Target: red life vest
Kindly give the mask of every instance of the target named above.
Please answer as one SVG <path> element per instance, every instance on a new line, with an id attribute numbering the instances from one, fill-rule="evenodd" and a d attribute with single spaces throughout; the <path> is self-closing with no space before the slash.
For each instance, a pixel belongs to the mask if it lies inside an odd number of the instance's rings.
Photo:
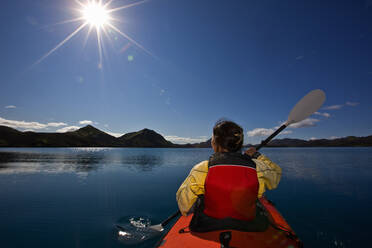
<path id="1" fill-rule="evenodd" d="M 209 216 L 217 219 L 230 218 L 249 221 L 254 219 L 256 215 L 256 203 L 259 185 L 257 177 L 256 166 L 249 156 L 238 153 L 216 153 L 211 156 L 208 164 L 209 168 L 205 183 L 204 208 L 204 213 Z"/>

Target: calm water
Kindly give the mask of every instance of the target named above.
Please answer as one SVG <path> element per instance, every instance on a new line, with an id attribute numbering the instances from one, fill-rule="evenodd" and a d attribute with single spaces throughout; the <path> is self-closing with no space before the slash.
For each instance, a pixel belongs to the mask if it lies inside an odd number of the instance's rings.
<path id="1" fill-rule="evenodd" d="M 125 221 L 134 216 L 148 217 L 154 225 L 176 211 L 175 193 L 193 165 L 211 155 L 211 149 L 170 149 L 70 148 L 7 148 L 0 150 L 0 247 L 8 248 L 13 247 L 128 247 L 117 240 L 114 224 Z M 283 168 L 283 175 L 279 188 L 268 193 L 268 197 L 275 202 L 277 207 L 304 242 L 306 247 L 371 247 L 372 219 L 372 148 L 275 148 L 262 151 Z M 156 240 L 147 240 L 140 247 L 152 247 Z"/>

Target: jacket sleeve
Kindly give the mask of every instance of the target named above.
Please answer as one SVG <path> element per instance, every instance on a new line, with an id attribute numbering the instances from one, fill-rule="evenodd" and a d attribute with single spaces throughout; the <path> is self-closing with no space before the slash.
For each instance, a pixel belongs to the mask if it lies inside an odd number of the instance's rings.
<path id="1" fill-rule="evenodd" d="M 258 199 L 259 198 L 261 198 L 266 190 L 266 189 L 270 190 L 275 189 L 278 185 L 280 181 L 282 172 L 282 169 L 268 158 L 265 156 L 261 154 L 257 159 L 253 159 L 256 164 L 257 175 L 259 183 Z"/>
<path id="2" fill-rule="evenodd" d="M 208 161 L 202 161 L 202 162 L 194 166 L 190 172 L 188 176 L 184 181 L 176 193 L 176 197 L 180 212 L 185 216 L 189 213 L 197 199 L 198 195 L 204 194 L 204 187 L 205 179 L 207 175 L 208 171 Z"/>

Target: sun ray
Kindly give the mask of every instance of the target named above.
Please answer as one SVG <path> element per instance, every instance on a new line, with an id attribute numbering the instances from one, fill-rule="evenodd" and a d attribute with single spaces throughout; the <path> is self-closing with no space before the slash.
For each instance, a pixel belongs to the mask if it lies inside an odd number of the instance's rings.
<path id="1" fill-rule="evenodd" d="M 42 29 L 47 29 L 51 27 L 57 26 L 58 25 L 72 23 L 81 21 L 85 18 L 81 17 L 76 18 L 72 19 L 71 19 L 59 22 L 53 24 L 45 25 L 39 28 Z"/>
<path id="2" fill-rule="evenodd" d="M 79 4 L 81 7 L 85 7 L 85 5 L 78 0 L 75 0 L 75 2 Z"/>
<path id="3" fill-rule="evenodd" d="M 112 9 L 108 10 L 108 13 L 114 12 L 120 10 L 132 7 L 137 5 L 144 4 L 142 3 L 149 1 L 147 0 L 144 0 L 130 4 L 119 7 Z"/>
<path id="4" fill-rule="evenodd" d="M 33 64 L 35 65 L 38 64 L 42 61 L 59 48 L 65 43 L 69 40 L 74 36 L 82 29 L 87 25 L 87 23 L 83 23 L 83 24 L 79 26 L 76 30 L 69 35 L 62 41 L 56 46 L 43 56 L 37 61 Z"/>
<path id="5" fill-rule="evenodd" d="M 116 23 L 127 23 L 121 19 L 110 16 L 110 22 L 113 21 Z"/>
<path id="6" fill-rule="evenodd" d="M 58 25 L 70 23 L 76 22 L 84 20 L 84 19 L 83 17 L 79 17 L 77 18 L 71 19 L 55 23 L 56 24 L 51 24 L 54 25 Z"/>
<path id="7" fill-rule="evenodd" d="M 107 40 L 108 39 L 111 44 L 112 42 L 111 37 L 110 36 L 108 32 L 107 33 L 107 29 L 102 29 L 102 30 L 105 35 L 106 38 L 107 36 Z"/>
<path id="8" fill-rule="evenodd" d="M 115 41 L 117 38 L 117 36 L 115 36 L 113 40 L 112 35 L 114 31 L 113 31 L 110 29 L 103 29 L 104 36 L 108 41 L 110 44 L 111 48 L 115 49 L 114 39 Z M 106 56 L 105 52 L 104 50 L 105 59 L 107 55 Z"/>
<path id="9" fill-rule="evenodd" d="M 89 26 L 89 27 L 86 37 L 84 38 L 83 47 L 85 47 L 87 43 L 89 36 L 93 28 L 93 26 Z"/>
<path id="10" fill-rule="evenodd" d="M 99 64 L 98 66 L 101 70 L 102 66 L 102 52 L 101 39 L 100 30 L 98 29 L 96 29 L 97 39 L 99 54 Z"/>
<path id="11" fill-rule="evenodd" d="M 114 0 L 111 0 L 107 1 L 107 3 L 105 3 L 104 7 L 107 8 L 113 1 Z"/>
<path id="12" fill-rule="evenodd" d="M 150 55 L 154 57 L 156 57 L 153 54 L 146 49 L 140 44 L 133 39 L 129 36 L 121 31 L 112 24 L 110 23 L 108 23 L 108 27 L 109 25 L 110 27 L 121 35 L 128 40 L 144 51 Z"/>
<path id="13" fill-rule="evenodd" d="M 105 29 L 102 29 L 103 32 L 101 33 L 101 39 L 102 55 L 102 60 L 105 60 L 109 61 L 108 58 L 108 53 L 106 49 L 108 48 L 106 48 L 106 44 L 107 43 L 103 42 L 103 37 L 107 37 L 111 43 L 110 37 L 109 39 L 108 35 L 109 34 L 107 34 Z M 102 34 L 103 33 L 105 35 L 102 35 Z"/>

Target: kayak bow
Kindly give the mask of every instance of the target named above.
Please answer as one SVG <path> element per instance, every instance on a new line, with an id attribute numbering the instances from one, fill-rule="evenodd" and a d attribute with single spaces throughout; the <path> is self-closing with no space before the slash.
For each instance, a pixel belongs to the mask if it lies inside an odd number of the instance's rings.
<path id="1" fill-rule="evenodd" d="M 232 247 L 236 248 L 240 247 L 261 248 L 277 248 L 281 247 L 286 248 L 298 248 L 303 247 L 302 243 L 293 230 L 271 202 L 264 197 L 259 200 L 266 210 L 270 224 L 266 230 L 262 232 L 247 232 L 232 230 L 223 230 L 201 233 L 191 232 L 188 227 L 193 215 L 183 216 L 179 217 L 175 223 L 171 228 L 159 241 L 156 246 L 162 248 L 173 248 L 177 247 L 192 248 L 200 247 L 207 248 L 225 248 Z"/>

